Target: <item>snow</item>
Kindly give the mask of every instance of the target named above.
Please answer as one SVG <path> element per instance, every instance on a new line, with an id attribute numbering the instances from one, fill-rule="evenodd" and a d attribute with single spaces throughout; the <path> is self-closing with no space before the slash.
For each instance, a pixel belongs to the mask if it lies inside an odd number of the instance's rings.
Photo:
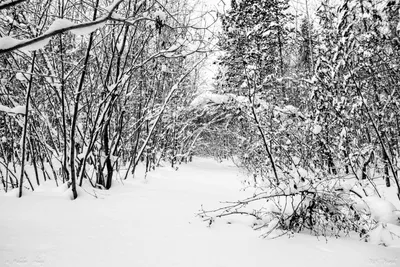
<path id="1" fill-rule="evenodd" d="M 29 45 L 25 46 L 19 49 L 22 51 L 25 52 L 35 51 L 41 49 L 42 49 L 49 43 L 50 39 L 51 38 L 45 38 L 45 39 L 38 41 L 35 42 Z"/>
<path id="2" fill-rule="evenodd" d="M 115 1 L 110 4 L 110 5 L 105 8 L 106 11 L 110 12 L 115 9 L 116 6 L 122 2 L 121 0 L 115 0 Z"/>
<path id="3" fill-rule="evenodd" d="M 104 19 L 104 18 L 101 18 L 96 21 L 92 25 L 84 27 L 71 30 L 71 34 L 72 33 L 76 35 L 87 35 L 91 33 L 104 26 L 106 23 L 107 22 L 103 21 Z M 98 22 L 101 21 L 103 22 Z"/>
<path id="4" fill-rule="evenodd" d="M 16 79 L 23 82 L 28 81 L 28 77 L 26 76 L 29 76 L 25 74 L 18 72 L 20 73 L 17 73 L 15 77 L 16 77 Z"/>
<path id="5" fill-rule="evenodd" d="M 8 107 L 0 104 L 0 111 L 2 111 L 8 113 L 9 113 L 11 109 Z"/>
<path id="6" fill-rule="evenodd" d="M 18 114 L 25 114 L 26 109 L 25 106 L 21 106 L 19 105 L 12 108 L 5 106 L 0 104 L 0 111 L 2 111 L 13 115 Z"/>
<path id="7" fill-rule="evenodd" d="M 48 33 L 59 30 L 60 29 L 71 27 L 77 25 L 71 21 L 67 19 L 56 19 L 51 25 L 46 32 L 47 33 Z"/>
<path id="8" fill-rule="evenodd" d="M 313 134 L 317 135 L 318 134 L 321 132 L 322 128 L 320 125 L 314 125 L 313 130 L 312 129 Z"/>
<path id="9" fill-rule="evenodd" d="M 297 114 L 299 113 L 298 108 L 295 107 L 291 105 L 288 105 L 282 108 L 278 107 L 275 107 L 275 110 L 282 113 L 291 114 Z"/>
<path id="10" fill-rule="evenodd" d="M 159 18 L 161 20 L 159 21 L 165 22 L 165 21 L 167 17 L 166 13 L 160 10 L 158 10 L 153 14 L 155 18 Z"/>
<path id="11" fill-rule="evenodd" d="M 364 198 L 364 199 L 370 211 L 372 216 L 376 221 L 384 223 L 391 223 L 393 224 L 400 223 L 399 219 L 400 215 L 398 215 L 396 211 L 397 211 L 396 207 L 389 201 L 378 197 L 372 196 L 371 196 Z"/>
<path id="12" fill-rule="evenodd" d="M 9 36 L 5 36 L 5 37 L 0 38 L 0 49 L 8 49 L 17 45 L 23 42 L 26 42 L 30 40 L 30 39 L 19 40 Z M 25 46 L 19 49 L 20 50 L 24 52 L 34 51 L 40 49 L 41 49 L 46 45 L 47 45 L 50 39 L 48 38 L 35 42 L 33 44 Z"/>
<path id="13" fill-rule="evenodd" d="M 12 47 L 20 43 L 22 41 L 9 36 L 5 36 L 5 37 L 0 38 L 0 49 L 7 49 Z"/>
<path id="14" fill-rule="evenodd" d="M 308 177 L 308 173 L 307 170 L 303 169 L 305 168 L 299 167 L 298 166 L 298 170 L 297 170 L 300 176 L 304 178 L 307 178 Z"/>
<path id="15" fill-rule="evenodd" d="M 80 196 L 77 200 L 69 201 L 70 191 L 65 183 L 56 189 L 53 181 L 44 182 L 35 192 L 26 194 L 20 199 L 15 197 L 17 193 L 15 189 L 6 194 L 0 192 L 0 209 L 2 213 L 0 223 L 0 266 L 40 266 L 44 267 L 83 266 L 143 266 L 184 267 L 207 266 L 211 267 L 224 266 L 234 267 L 253 266 L 336 266 L 362 267 L 367 266 L 400 266 L 400 247 L 385 247 L 362 242 L 350 237 L 324 239 L 304 234 L 297 234 L 290 238 L 286 236 L 274 239 L 264 239 L 260 237 L 264 230 L 254 231 L 251 227 L 255 220 L 241 217 L 218 219 L 210 226 L 195 215 L 203 205 L 206 210 L 221 206 L 219 201 L 239 199 L 248 193 L 240 190 L 243 177 L 240 171 L 230 162 L 218 163 L 210 159 L 194 158 L 194 162 L 187 165 L 178 165 L 178 171 L 168 167 L 163 167 L 149 173 L 145 179 L 141 171 L 134 179 L 115 181 L 111 190 L 107 191 L 97 190 L 87 186 L 77 189 Z M 27 166 L 27 172 L 32 171 L 32 166 Z M 125 176 L 122 171 L 117 178 Z"/>
<path id="16" fill-rule="evenodd" d="M 125 17 L 118 13 L 115 13 L 115 12 L 110 16 L 114 19 L 120 20 L 124 20 L 125 18 Z"/>
<path id="17" fill-rule="evenodd" d="M 343 128 L 341 132 L 340 131 L 340 136 L 341 138 L 345 138 L 347 134 L 346 128 Z"/>
<path id="18" fill-rule="evenodd" d="M 301 159 L 299 157 L 293 156 L 292 159 L 294 164 L 297 165 L 299 164 Z"/>
<path id="19" fill-rule="evenodd" d="M 20 106 L 17 106 L 11 109 L 10 112 L 10 113 L 19 114 L 25 114 L 26 112 L 26 107 L 24 106 L 18 105 Z"/>
<path id="20" fill-rule="evenodd" d="M 208 91 L 204 93 L 203 93 L 198 96 L 191 102 L 190 106 L 193 107 L 201 107 L 205 105 L 210 102 L 217 104 L 221 104 L 226 103 L 232 98 L 228 95 L 224 95 L 213 93 Z"/>
<path id="21" fill-rule="evenodd" d="M 236 101 L 242 104 L 245 104 L 249 102 L 249 99 L 247 97 L 243 96 L 237 96 L 236 99 Z"/>
<path id="22" fill-rule="evenodd" d="M 75 29 L 71 30 L 72 33 L 78 35 L 86 35 L 91 33 L 104 26 L 106 22 L 104 18 L 99 18 L 93 25 Z M 62 29 L 68 28 L 76 25 L 75 23 L 66 19 L 56 19 L 47 30 L 44 34 L 48 34 L 55 31 Z M 8 49 L 16 45 L 30 41 L 30 39 L 19 40 L 9 36 L 0 38 L 0 49 Z M 49 42 L 51 38 L 45 38 L 45 39 L 38 41 L 20 48 L 21 51 L 26 52 L 35 51 L 44 48 Z"/>
<path id="23" fill-rule="evenodd" d="M 376 227 L 376 228 L 371 231 L 368 237 L 368 240 L 371 244 L 389 246 L 393 246 L 400 247 L 400 239 L 397 237 L 400 237 L 400 227 L 392 224 L 379 223 Z"/>

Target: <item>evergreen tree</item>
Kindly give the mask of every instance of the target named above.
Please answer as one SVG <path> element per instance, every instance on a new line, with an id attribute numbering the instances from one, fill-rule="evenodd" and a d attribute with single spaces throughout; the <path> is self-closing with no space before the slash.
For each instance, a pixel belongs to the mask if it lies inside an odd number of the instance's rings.
<path id="1" fill-rule="evenodd" d="M 260 87 L 266 76 L 271 75 L 283 76 L 285 72 L 286 68 L 284 57 L 284 49 L 288 36 L 288 30 L 286 25 L 291 17 L 285 12 L 289 6 L 287 0 L 270 0 L 266 1 L 258 0 L 248 0 L 237 3 L 232 1 L 232 9 L 222 16 L 223 33 L 220 39 L 219 45 L 225 54 L 220 59 L 220 63 L 223 68 L 222 86 L 225 90 L 243 95 L 247 93 L 239 88 L 246 80 L 249 69 L 256 72 L 256 77 L 255 81 Z"/>
<path id="2" fill-rule="evenodd" d="M 306 17 L 304 17 L 301 22 L 300 29 L 300 34 L 299 57 L 299 62 L 298 62 L 300 69 L 304 69 L 309 76 L 313 74 L 313 68 L 315 63 L 314 60 L 315 56 L 314 53 L 315 39 L 316 39 L 312 25 Z"/>

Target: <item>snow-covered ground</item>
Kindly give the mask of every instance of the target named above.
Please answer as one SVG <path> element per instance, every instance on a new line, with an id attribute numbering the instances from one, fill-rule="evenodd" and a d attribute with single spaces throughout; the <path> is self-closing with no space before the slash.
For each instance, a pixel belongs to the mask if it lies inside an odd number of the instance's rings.
<path id="1" fill-rule="evenodd" d="M 348 238 L 330 239 L 318 238 L 304 234 L 298 234 L 291 238 L 265 239 L 259 238 L 262 232 L 251 230 L 250 221 L 240 218 L 228 224 L 226 220 L 218 220 L 210 227 L 196 215 L 203 204 L 206 209 L 218 207 L 219 201 L 234 200 L 243 197 L 244 192 L 240 192 L 241 173 L 230 163 L 220 164 L 212 160 L 196 158 L 194 163 L 179 166 L 179 172 L 167 167 L 159 169 L 149 174 L 146 179 L 142 177 L 131 178 L 123 184 L 115 182 L 111 191 L 97 191 L 97 199 L 86 193 L 81 193 L 79 199 L 72 201 L 68 200 L 61 188 L 54 188 L 54 181 L 44 184 L 33 193 L 27 193 L 19 200 L 11 194 L 0 196 L 0 266 L 75 266 L 123 266 L 192 267 L 196 266 L 209 267 L 279 266 L 352 266 L 400 266 L 400 247 L 383 247 Z"/>

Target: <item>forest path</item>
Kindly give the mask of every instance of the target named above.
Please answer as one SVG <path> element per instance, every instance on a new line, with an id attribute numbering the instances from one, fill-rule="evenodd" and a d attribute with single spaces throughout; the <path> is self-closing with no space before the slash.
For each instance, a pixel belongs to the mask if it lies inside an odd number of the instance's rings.
<path id="1" fill-rule="evenodd" d="M 250 228 L 251 220 L 242 218 L 234 218 L 229 225 L 226 220 L 218 220 L 210 227 L 195 215 L 203 204 L 206 209 L 218 207 L 219 201 L 239 199 L 246 193 L 241 192 L 240 173 L 236 167 L 229 163 L 220 164 L 210 159 L 195 159 L 194 163 L 179 165 L 179 172 L 167 167 L 160 168 L 148 175 L 146 179 L 139 177 L 127 180 L 123 185 L 117 181 L 109 192 L 100 192 L 98 200 L 84 193 L 75 201 L 68 201 L 59 188 L 55 189 L 52 181 L 41 186 L 37 192 L 26 194 L 21 200 L 8 195 L 0 195 L 0 266 L 46 266 L 50 267 L 67 266 L 128 266 L 187 267 L 204 266 L 211 267 L 276 266 L 363 266 L 400 266 L 400 248 L 386 248 L 361 242 L 347 238 L 326 240 L 306 235 L 297 235 L 293 238 L 284 237 L 272 240 L 258 238 L 262 232 L 254 231 Z"/>

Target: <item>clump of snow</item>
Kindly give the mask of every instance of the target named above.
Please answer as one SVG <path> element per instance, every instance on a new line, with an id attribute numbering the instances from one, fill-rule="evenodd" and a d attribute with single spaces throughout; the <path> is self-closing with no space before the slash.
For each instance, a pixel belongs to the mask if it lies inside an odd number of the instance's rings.
<path id="1" fill-rule="evenodd" d="M 387 246 L 396 246 L 400 247 L 400 227 L 392 224 L 380 223 L 378 223 L 376 227 L 371 231 L 369 232 L 368 237 L 368 241 L 373 244 Z"/>
<path id="2" fill-rule="evenodd" d="M 8 49 L 17 45 L 22 41 L 9 36 L 5 36 L 0 38 L 0 49 Z"/>
<path id="3" fill-rule="evenodd" d="M 301 177 L 306 178 L 308 175 L 307 169 L 306 171 L 304 168 L 300 167 L 298 167 L 297 170 L 300 176 Z"/>
<path id="4" fill-rule="evenodd" d="M 322 128 L 320 125 L 314 125 L 313 130 L 312 129 L 313 134 L 317 135 L 318 134 L 321 132 Z"/>
<path id="5" fill-rule="evenodd" d="M 237 102 L 242 103 L 240 104 L 245 104 L 249 103 L 249 99 L 247 97 L 243 96 L 236 96 L 235 98 Z"/>
<path id="6" fill-rule="evenodd" d="M 178 43 L 175 44 L 168 48 L 167 52 L 171 52 L 175 51 L 181 47 L 182 46 Z"/>
<path id="7" fill-rule="evenodd" d="M 18 80 L 22 82 L 27 82 L 29 80 L 30 76 L 30 75 L 19 72 L 15 75 L 15 76 L 17 80 Z"/>
<path id="8" fill-rule="evenodd" d="M 292 160 L 295 165 L 298 165 L 300 162 L 300 158 L 295 156 L 294 157 L 293 155 Z"/>
<path id="9" fill-rule="evenodd" d="M 340 133 L 340 137 L 342 138 L 346 137 L 347 133 L 346 128 L 343 128 L 341 132 Z"/>
<path id="10" fill-rule="evenodd" d="M 123 43 L 123 41 L 122 40 L 118 40 L 117 45 L 116 43 L 116 48 L 120 53 L 122 51 Z"/>
<path id="11" fill-rule="evenodd" d="M 193 107 L 200 107 L 205 105 L 211 102 L 211 103 L 220 104 L 227 103 L 231 98 L 232 100 L 231 96 L 227 95 L 223 95 L 210 92 L 205 92 L 196 97 L 191 103 L 190 106 Z"/>
<path id="12" fill-rule="evenodd" d="M 0 111 L 2 111 L 8 113 L 9 113 L 11 109 L 8 107 L 0 104 Z"/>
<path id="13" fill-rule="evenodd" d="M 35 41 L 35 42 L 29 45 L 25 46 L 19 49 L 22 51 L 25 52 L 35 51 L 41 49 L 42 49 L 49 43 L 50 39 L 51 38 L 46 38 L 44 39 L 39 41 Z"/>
<path id="14" fill-rule="evenodd" d="M 9 36 L 5 36 L 5 37 L 0 38 L 0 49 L 8 49 L 13 47 L 19 44 L 24 43 L 30 40 L 31 39 L 19 40 Z M 44 48 L 44 46 L 48 44 L 50 38 L 45 38 L 45 39 L 38 41 L 35 42 L 29 45 L 19 48 L 20 51 L 26 52 L 38 50 Z"/>
<path id="15" fill-rule="evenodd" d="M 17 106 L 11 109 L 10 112 L 10 113 L 19 114 L 25 114 L 26 112 L 26 107 L 21 105 L 19 106 Z"/>
<path id="16" fill-rule="evenodd" d="M 292 114 L 298 114 L 299 112 L 298 108 L 295 107 L 291 105 L 288 105 L 282 108 L 278 107 L 273 108 L 276 109 L 274 110 L 281 113 Z"/>
<path id="17" fill-rule="evenodd" d="M 382 26 L 378 28 L 381 33 L 381 34 L 386 35 L 390 33 L 390 29 L 389 29 L 388 25 L 384 25 L 386 26 Z"/>
<path id="18" fill-rule="evenodd" d="M 93 24 L 89 26 L 84 27 L 71 30 L 71 34 L 72 33 L 76 35 L 87 35 L 91 33 L 104 26 L 106 23 L 106 22 L 101 20 L 103 20 L 104 19 L 100 18 Z M 102 22 L 98 22 L 101 21 L 103 21 Z"/>
<path id="19" fill-rule="evenodd" d="M 163 22 L 166 21 L 167 16 L 166 13 L 161 10 L 158 10 L 153 14 L 155 18 L 157 18 L 161 21 Z"/>
<path id="20" fill-rule="evenodd" d="M 56 19 L 51 25 L 46 32 L 47 33 L 48 33 L 59 30 L 59 29 L 68 28 L 76 25 L 75 23 L 67 19 Z"/>
<path id="21" fill-rule="evenodd" d="M 295 107 L 291 105 L 288 105 L 284 107 L 284 110 L 287 112 L 292 113 L 296 113 L 298 112 L 298 108 Z"/>
<path id="22" fill-rule="evenodd" d="M 104 9 L 109 12 L 110 12 L 115 9 L 116 6 L 120 3 L 121 3 L 121 0 L 116 0 Z"/>
<path id="23" fill-rule="evenodd" d="M 126 18 L 124 17 L 120 14 L 115 12 L 110 16 L 114 19 L 120 20 L 124 20 Z"/>
<path id="24" fill-rule="evenodd" d="M 27 107 L 19 105 L 12 108 L 5 106 L 0 104 L 0 111 L 2 111 L 13 115 L 18 114 L 22 114 L 24 115 Z"/>
<path id="25" fill-rule="evenodd" d="M 370 211 L 372 218 L 379 222 L 384 223 L 400 224 L 399 218 L 399 216 L 396 208 L 392 203 L 387 200 L 378 197 L 372 196 L 368 197 L 365 197 L 364 200 L 366 203 Z"/>
<path id="26" fill-rule="evenodd" d="M 83 159 L 85 156 L 88 150 L 88 147 L 87 146 L 83 146 L 85 147 L 81 150 L 83 151 L 76 156 L 80 159 Z"/>

